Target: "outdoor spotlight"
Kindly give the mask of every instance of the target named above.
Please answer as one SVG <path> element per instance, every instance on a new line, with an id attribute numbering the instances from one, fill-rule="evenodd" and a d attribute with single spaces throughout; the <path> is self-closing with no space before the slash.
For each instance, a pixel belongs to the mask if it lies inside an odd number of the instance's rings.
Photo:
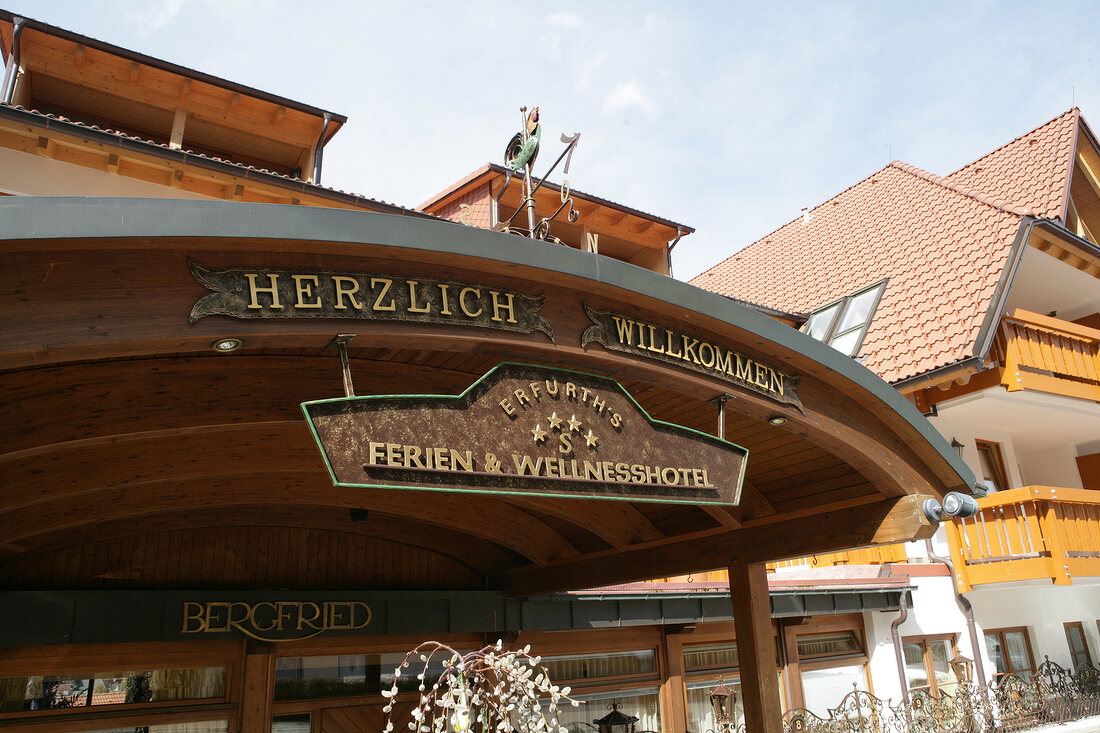
<path id="1" fill-rule="evenodd" d="M 770 416 L 767 420 L 770 424 L 778 426 L 786 424 L 788 422 L 787 418 L 782 416 L 777 415 L 775 416 Z"/>
<path id="2" fill-rule="evenodd" d="M 930 498 L 924 501 L 921 506 L 922 512 L 927 519 L 934 524 L 942 521 L 943 517 L 943 511 L 939 502 L 934 499 Z"/>
<path id="3" fill-rule="evenodd" d="M 957 438 L 953 437 L 950 445 L 956 452 L 960 457 L 963 457 L 963 450 L 966 446 L 964 444 L 957 440 Z"/>
<path id="4" fill-rule="evenodd" d="M 235 338 L 224 338 L 216 341 L 212 344 L 212 348 L 219 353 L 228 353 L 236 350 L 242 346 L 242 340 Z"/>
<path id="5" fill-rule="evenodd" d="M 934 523 L 941 522 L 945 517 L 968 518 L 975 517 L 980 509 L 975 498 L 958 492 L 949 492 L 944 498 L 942 505 L 934 499 L 926 499 L 921 506 L 922 512 L 927 519 Z"/>
<path id="6" fill-rule="evenodd" d="M 944 498 L 942 505 L 942 513 L 952 517 L 969 518 L 974 516 L 979 512 L 979 507 L 975 498 L 958 492 L 949 492 Z"/>

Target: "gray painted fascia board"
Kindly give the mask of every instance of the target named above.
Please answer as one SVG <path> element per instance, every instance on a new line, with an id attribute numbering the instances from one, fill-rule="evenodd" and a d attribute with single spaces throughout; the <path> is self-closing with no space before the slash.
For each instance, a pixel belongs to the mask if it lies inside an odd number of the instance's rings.
<path id="1" fill-rule="evenodd" d="M 947 442 L 907 399 L 871 371 L 849 357 L 795 329 L 722 296 L 624 262 L 601 255 L 455 223 L 386 214 L 290 205 L 166 199 L 87 197 L 5 197 L 0 200 L 0 242 L 31 239 L 195 238 L 202 237 L 280 239 L 384 246 L 487 259 L 595 281 L 662 301 L 673 308 L 714 318 L 810 358 L 871 394 L 902 417 L 936 450 L 965 486 L 974 487 L 976 480 L 972 472 Z"/>

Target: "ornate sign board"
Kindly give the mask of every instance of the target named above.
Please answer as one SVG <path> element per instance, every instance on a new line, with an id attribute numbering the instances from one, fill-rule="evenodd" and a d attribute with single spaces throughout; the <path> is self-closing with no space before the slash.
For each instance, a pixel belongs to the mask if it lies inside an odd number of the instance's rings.
<path id="1" fill-rule="evenodd" d="M 618 314 L 594 310 L 585 303 L 584 310 L 594 325 L 585 330 L 581 338 L 582 347 L 594 341 L 609 349 L 654 359 L 722 379 L 765 396 L 782 404 L 789 404 L 804 412 L 801 401 L 795 392 L 799 379 L 730 349 L 680 332 Z"/>
<path id="2" fill-rule="evenodd" d="M 538 312 L 545 296 L 533 297 L 512 291 L 473 284 L 363 273 L 346 273 L 260 268 L 211 271 L 189 259 L 189 266 L 195 279 L 213 292 L 195 303 L 189 316 L 191 324 L 205 316 L 220 315 L 243 319 L 258 318 L 332 318 L 420 322 L 441 325 L 474 326 L 521 333 L 543 332 L 553 341 L 553 328 Z"/>
<path id="3" fill-rule="evenodd" d="M 495 368 L 458 396 L 365 396 L 305 402 L 302 406 L 335 486 L 418 489 L 486 494 L 507 494 L 677 503 L 737 505 L 748 451 L 711 435 L 652 419 L 615 380 L 599 376 L 532 365 L 506 363 Z"/>

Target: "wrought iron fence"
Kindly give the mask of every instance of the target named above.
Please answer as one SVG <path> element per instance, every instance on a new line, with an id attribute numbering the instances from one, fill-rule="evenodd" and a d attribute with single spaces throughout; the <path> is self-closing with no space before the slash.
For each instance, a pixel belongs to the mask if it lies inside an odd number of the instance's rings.
<path id="1" fill-rule="evenodd" d="M 975 684 L 960 685 L 954 694 L 933 695 L 923 690 L 912 691 L 902 703 L 896 706 L 868 692 L 853 689 L 825 719 L 804 708 L 789 710 L 783 715 L 783 731 L 794 733 L 1008 733 L 1100 715 L 1100 671 L 1087 664 L 1072 673 L 1047 658 L 1029 678 L 1009 674 L 983 687 Z M 734 733 L 744 733 L 740 726 Z"/>

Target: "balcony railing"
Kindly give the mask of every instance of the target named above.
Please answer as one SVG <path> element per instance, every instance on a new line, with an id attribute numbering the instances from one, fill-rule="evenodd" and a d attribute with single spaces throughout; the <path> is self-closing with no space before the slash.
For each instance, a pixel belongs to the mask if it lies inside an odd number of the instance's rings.
<path id="1" fill-rule="evenodd" d="M 975 517 L 946 523 L 957 584 L 961 593 L 968 591 L 976 584 L 1050 578 L 1054 584 L 1072 584 L 1075 577 L 1100 577 L 1100 491 L 1037 486 L 1029 486 L 989 495 L 979 500 L 980 513 Z"/>
<path id="2" fill-rule="evenodd" d="M 1018 309 L 1004 317 L 994 345 L 993 356 L 1002 366 L 1001 381 L 1008 391 L 1027 389 L 1063 395 L 1096 401 L 1100 401 L 1100 331 L 1070 322 Z"/>

